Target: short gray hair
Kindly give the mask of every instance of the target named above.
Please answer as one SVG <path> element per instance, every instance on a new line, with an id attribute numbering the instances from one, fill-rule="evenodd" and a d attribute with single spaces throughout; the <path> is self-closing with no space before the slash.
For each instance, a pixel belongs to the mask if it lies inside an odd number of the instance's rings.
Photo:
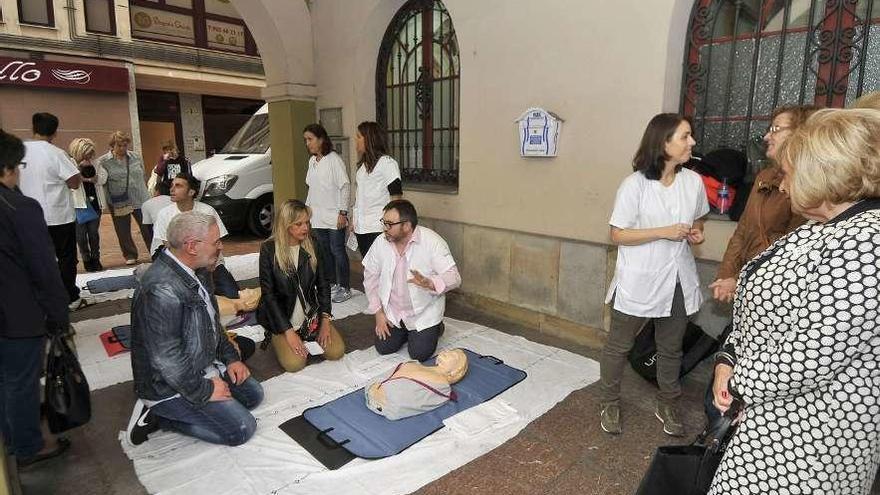
<path id="1" fill-rule="evenodd" d="M 166 239 L 170 247 L 174 249 L 180 249 L 186 241 L 194 239 L 200 240 L 204 239 L 207 235 L 209 228 L 217 223 L 215 217 L 211 215 L 194 211 L 180 213 L 173 218 L 169 224 L 166 233 Z"/>

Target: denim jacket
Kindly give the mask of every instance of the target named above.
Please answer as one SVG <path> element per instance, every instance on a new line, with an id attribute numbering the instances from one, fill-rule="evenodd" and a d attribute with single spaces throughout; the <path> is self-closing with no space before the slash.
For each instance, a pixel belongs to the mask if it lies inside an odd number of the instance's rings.
<path id="1" fill-rule="evenodd" d="M 194 405 L 204 405 L 213 393 L 212 381 L 204 377 L 204 369 L 215 360 L 228 364 L 241 359 L 224 334 L 218 318 L 211 319 L 207 306 L 199 293 L 198 283 L 164 252 L 145 273 L 134 295 L 132 310 L 131 356 L 136 394 L 142 399 L 159 400 L 179 394 Z M 199 269 L 196 274 L 207 291 L 213 294 L 210 273 Z M 216 299 L 211 295 L 215 315 L 219 315 Z"/>

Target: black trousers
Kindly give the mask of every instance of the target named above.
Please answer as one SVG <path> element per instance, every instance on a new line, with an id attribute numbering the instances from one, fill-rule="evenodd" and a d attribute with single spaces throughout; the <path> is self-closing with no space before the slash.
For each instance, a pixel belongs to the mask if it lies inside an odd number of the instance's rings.
<path id="1" fill-rule="evenodd" d="M 76 301 L 79 297 L 80 290 L 76 285 L 76 276 L 78 260 L 77 255 L 77 248 L 76 221 L 66 224 L 49 226 L 48 230 L 53 243 L 62 281 L 69 296 L 70 302 Z"/>
<path id="2" fill-rule="evenodd" d="M 377 335 L 375 342 L 375 347 L 379 354 L 389 354 L 395 352 L 401 348 L 404 343 L 408 343 L 408 353 L 411 358 L 418 361 L 424 361 L 430 358 L 434 354 L 440 337 L 444 332 L 445 328 L 442 322 L 434 326 L 419 331 L 415 330 L 408 330 L 404 324 L 400 321 L 400 327 L 390 326 L 391 335 L 384 340 L 380 340 Z"/>

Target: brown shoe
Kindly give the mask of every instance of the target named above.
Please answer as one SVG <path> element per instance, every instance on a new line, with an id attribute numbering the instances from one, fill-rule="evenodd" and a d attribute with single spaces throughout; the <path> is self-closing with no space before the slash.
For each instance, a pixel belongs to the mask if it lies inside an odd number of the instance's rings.
<path id="1" fill-rule="evenodd" d="M 676 407 L 670 404 L 658 403 L 655 415 L 663 424 L 663 432 L 674 437 L 680 437 L 684 436 L 685 432 L 684 426 L 681 421 Z"/>
<path id="2" fill-rule="evenodd" d="M 621 433 L 620 420 L 620 409 L 618 404 L 610 404 L 603 407 L 600 416 L 600 424 L 603 430 L 607 433 L 616 435 Z"/>
<path id="3" fill-rule="evenodd" d="M 68 450 L 71 444 L 69 439 L 62 437 L 56 439 L 57 444 L 54 449 L 21 459 L 17 459 L 17 466 L 20 468 L 25 468 L 46 460 L 59 456 Z"/>

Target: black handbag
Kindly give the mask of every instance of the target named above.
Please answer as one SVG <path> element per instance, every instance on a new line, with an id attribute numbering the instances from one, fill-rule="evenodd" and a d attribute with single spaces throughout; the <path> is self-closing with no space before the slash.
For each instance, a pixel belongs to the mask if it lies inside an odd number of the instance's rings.
<path id="1" fill-rule="evenodd" d="M 679 445 L 658 447 L 645 475 L 634 495 L 703 495 L 707 493 L 724 452 L 735 430 L 732 423 L 741 410 L 741 402 L 735 400 L 727 412 L 700 434 L 692 445 Z"/>
<path id="2" fill-rule="evenodd" d="M 87 423 L 91 417 L 90 394 L 89 386 L 76 356 L 68 344 L 64 335 L 60 333 L 51 337 L 46 372 L 45 399 L 48 425 L 51 433 L 59 433 Z"/>
<path id="3" fill-rule="evenodd" d="M 653 320 L 648 320 L 645 325 L 636 337 L 634 344 L 628 355 L 628 359 L 633 369 L 646 380 L 657 386 L 657 367 L 656 367 L 657 351 L 655 340 L 655 329 Z M 688 322 L 682 345 L 682 357 L 680 377 L 684 376 L 692 370 L 704 359 L 715 353 L 719 346 L 719 341 L 706 334 L 698 325 Z"/>

